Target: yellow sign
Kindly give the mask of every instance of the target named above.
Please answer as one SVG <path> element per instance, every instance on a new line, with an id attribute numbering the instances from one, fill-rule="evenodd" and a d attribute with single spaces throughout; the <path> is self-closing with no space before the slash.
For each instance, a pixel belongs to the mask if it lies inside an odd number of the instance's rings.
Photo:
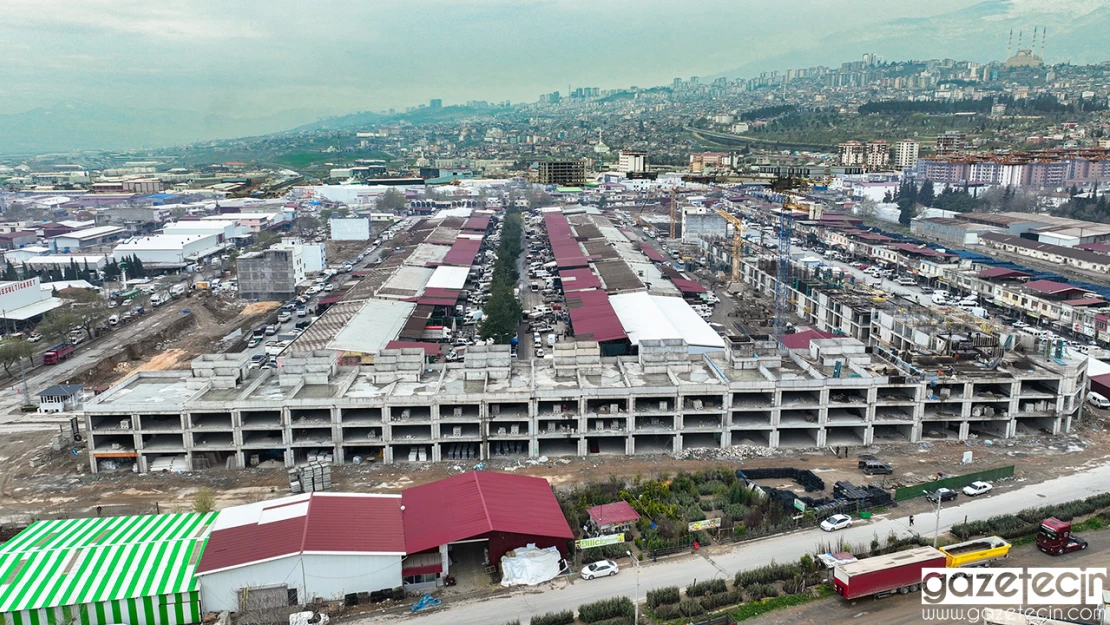
<path id="1" fill-rule="evenodd" d="M 718 528 L 721 526 L 721 518 L 716 518 L 710 519 L 688 523 L 688 530 L 692 532 L 705 529 Z"/>

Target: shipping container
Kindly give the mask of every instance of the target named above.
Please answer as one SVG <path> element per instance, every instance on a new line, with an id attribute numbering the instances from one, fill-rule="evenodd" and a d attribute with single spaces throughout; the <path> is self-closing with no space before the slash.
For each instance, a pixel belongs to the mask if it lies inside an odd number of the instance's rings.
<path id="1" fill-rule="evenodd" d="M 933 547 L 922 547 L 888 555 L 868 558 L 836 567 L 834 574 L 834 585 L 838 594 L 850 600 L 868 596 L 882 597 L 895 593 L 905 594 L 919 590 L 922 580 L 922 570 L 926 568 L 946 568 L 946 555 Z"/>

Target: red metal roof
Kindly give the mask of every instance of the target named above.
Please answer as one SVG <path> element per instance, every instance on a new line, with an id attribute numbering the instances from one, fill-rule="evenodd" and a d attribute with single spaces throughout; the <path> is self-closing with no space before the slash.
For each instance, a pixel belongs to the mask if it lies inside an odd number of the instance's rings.
<path id="1" fill-rule="evenodd" d="M 442 353 L 443 344 L 438 343 L 398 340 L 392 340 L 386 344 L 386 349 L 421 348 L 425 349 L 426 355 L 437 355 Z"/>
<path id="2" fill-rule="evenodd" d="M 1070 292 L 1085 292 L 1084 289 L 1078 288 L 1068 284 L 1056 282 L 1048 280 L 1037 280 L 1024 285 L 1028 288 L 1035 291 L 1047 294 L 1055 295 Z"/>
<path id="3" fill-rule="evenodd" d="M 559 274 L 564 292 L 570 292 L 597 289 L 601 289 L 601 282 L 599 277 L 589 268 L 579 268 L 560 271 Z"/>
<path id="4" fill-rule="evenodd" d="M 481 240 L 469 238 L 458 238 L 445 256 L 442 265 L 470 267 L 472 265 L 481 245 Z"/>
<path id="5" fill-rule="evenodd" d="M 1082 298 L 1065 301 L 1062 303 L 1073 306 L 1090 306 L 1107 304 L 1106 301 L 1099 297 L 1092 297 L 1090 298 Z"/>
<path id="6" fill-rule="evenodd" d="M 396 496 L 312 493 L 244 506 L 221 513 L 210 536 L 204 553 L 196 569 L 197 574 L 239 567 L 268 560 L 302 553 L 343 552 L 403 554 L 405 543 L 401 512 L 401 498 Z"/>
<path id="7" fill-rule="evenodd" d="M 580 340 L 607 341 L 627 339 L 627 335 L 605 292 L 598 290 L 568 293 L 566 297 L 567 308 L 571 318 L 571 324 L 576 338 Z"/>
<path id="8" fill-rule="evenodd" d="M 707 293 L 706 289 L 695 281 L 687 279 L 677 278 L 672 278 L 672 281 L 681 292 L 685 294 Z"/>
<path id="9" fill-rule="evenodd" d="M 406 551 L 411 554 L 453 542 L 475 538 L 491 532 L 502 532 L 565 539 L 573 537 L 559 504 L 545 479 L 516 475 L 474 471 L 408 489 L 402 493 Z"/>
<path id="10" fill-rule="evenodd" d="M 572 231 L 570 224 L 561 212 L 549 211 L 544 214 L 545 225 L 554 256 L 560 269 L 583 267 L 588 266 L 588 260 Z"/>
<path id="11" fill-rule="evenodd" d="M 488 229 L 490 222 L 490 216 L 486 215 L 479 216 L 473 216 L 466 221 L 463 226 L 463 230 L 485 231 Z"/>
<path id="12" fill-rule="evenodd" d="M 927 246 L 923 247 L 919 245 L 911 243 L 898 243 L 890 245 L 890 247 L 896 249 L 909 253 L 933 257 L 951 257 L 955 255 L 945 252 L 940 252 Z"/>
<path id="13" fill-rule="evenodd" d="M 589 515 L 596 525 L 601 526 L 605 526 L 636 521 L 640 519 L 640 515 L 625 501 L 618 501 L 593 507 L 588 510 Z"/>
<path id="14" fill-rule="evenodd" d="M 657 262 L 666 262 L 666 258 L 653 246 L 648 244 L 642 244 L 641 251 L 651 260 Z"/>
<path id="15" fill-rule="evenodd" d="M 1031 277 L 1031 274 L 1016 270 L 1000 267 L 982 270 L 978 275 L 979 278 L 989 279 L 990 278 L 1014 278 Z"/>
<path id="16" fill-rule="evenodd" d="M 783 345 L 788 349 L 808 349 L 812 340 L 817 339 L 825 339 L 837 336 L 831 333 L 811 329 L 800 332 L 785 335 L 782 340 Z"/>

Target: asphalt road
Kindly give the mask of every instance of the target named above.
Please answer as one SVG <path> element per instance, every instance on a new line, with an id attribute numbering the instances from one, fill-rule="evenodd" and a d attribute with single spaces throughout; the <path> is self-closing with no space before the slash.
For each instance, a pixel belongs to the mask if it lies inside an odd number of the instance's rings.
<path id="1" fill-rule="evenodd" d="M 613 596 L 643 596 L 646 590 L 671 585 L 685 586 L 695 579 L 730 578 L 738 571 L 756 568 L 774 562 L 794 561 L 805 554 L 817 552 L 824 545 L 841 540 L 854 545 L 868 545 L 874 536 L 882 540 L 891 533 L 901 536 L 911 535 L 907 518 L 891 513 L 834 534 L 825 533 L 818 529 L 803 531 L 734 546 L 712 547 L 695 554 L 669 558 L 657 563 L 645 563 L 640 566 L 638 593 L 636 571 L 625 559 L 622 570 L 617 576 L 587 581 L 577 578 L 560 578 L 539 589 L 524 589 L 484 600 L 472 600 L 440 608 L 406 619 L 420 625 L 452 625 L 459 623 L 498 625 L 516 619 L 526 622 L 534 615 L 565 609 Z M 1079 499 L 1110 490 L 1110 462 L 1087 471 L 1037 484 L 1015 488 L 985 498 L 971 499 L 961 496 L 956 503 L 941 510 L 939 529 L 942 533 L 956 523 L 1020 511 L 1027 508 Z M 915 530 L 926 535 L 936 527 L 935 515 L 917 515 Z M 376 616 L 357 619 L 357 623 L 381 623 L 397 620 L 396 616 Z"/>

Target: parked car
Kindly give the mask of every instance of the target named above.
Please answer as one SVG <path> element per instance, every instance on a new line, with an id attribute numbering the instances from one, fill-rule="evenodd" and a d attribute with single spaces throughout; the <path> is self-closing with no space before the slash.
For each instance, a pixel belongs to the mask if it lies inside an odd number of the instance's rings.
<path id="1" fill-rule="evenodd" d="M 582 578 L 587 580 L 602 577 L 614 575 L 618 573 L 619 569 L 618 565 L 614 562 L 610 560 L 602 560 L 585 566 L 581 571 Z"/>
<path id="2" fill-rule="evenodd" d="M 260 368 L 263 363 L 267 361 L 267 356 L 263 354 L 257 354 L 253 356 L 252 355 L 247 368 L 254 369 Z"/>
<path id="3" fill-rule="evenodd" d="M 975 481 L 963 488 L 964 494 L 970 497 L 976 496 L 990 492 L 994 488 L 990 483 L 979 481 Z"/>
<path id="4" fill-rule="evenodd" d="M 935 504 L 938 500 L 942 502 L 953 500 L 957 498 L 958 494 L 956 491 L 946 488 L 940 488 L 932 492 L 926 494 L 926 499 Z"/>
<path id="5" fill-rule="evenodd" d="M 1088 404 L 1101 409 L 1110 409 L 1110 401 L 1104 396 L 1094 391 L 1089 391 L 1086 398 Z"/>
<path id="6" fill-rule="evenodd" d="M 849 528 L 852 524 L 852 520 L 850 516 L 843 514 L 837 514 L 825 519 L 820 525 L 821 529 L 828 532 Z"/>
<path id="7" fill-rule="evenodd" d="M 889 475 L 893 474 L 893 468 L 887 464 L 877 460 L 861 460 L 859 463 L 859 468 L 867 475 Z"/>

